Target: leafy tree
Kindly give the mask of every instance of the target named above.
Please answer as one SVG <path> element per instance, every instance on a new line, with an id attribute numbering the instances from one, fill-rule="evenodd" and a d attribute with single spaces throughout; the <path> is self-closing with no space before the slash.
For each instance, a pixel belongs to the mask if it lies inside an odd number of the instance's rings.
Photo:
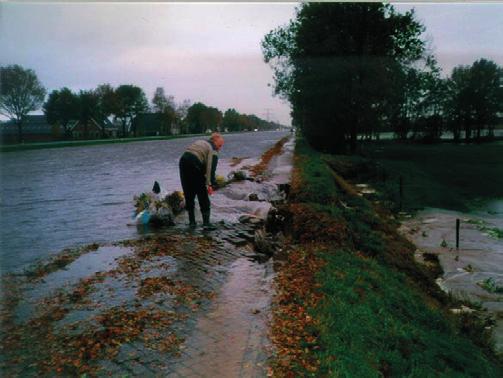
<path id="1" fill-rule="evenodd" d="M 307 138 L 315 147 L 334 151 L 349 143 L 352 150 L 356 148 L 357 133 L 371 132 L 374 124 L 387 116 L 385 111 L 388 99 L 392 94 L 394 87 L 389 85 L 395 76 L 421 57 L 424 51 L 424 43 L 419 37 L 425 28 L 415 20 L 413 11 L 402 14 L 395 13 L 393 7 L 375 3 L 304 3 L 297 12 L 296 19 L 286 26 L 275 29 L 263 37 L 262 46 L 265 61 L 271 64 L 274 71 L 275 93 L 291 101 L 294 123 L 299 125 Z"/>
<path id="2" fill-rule="evenodd" d="M 251 115 L 241 114 L 234 109 L 228 109 L 224 114 L 222 122 L 222 127 L 230 131 L 241 131 L 257 129 L 263 130 L 274 129 L 280 127 L 280 125 L 273 122 L 269 122 L 262 119 L 253 114 Z"/>
<path id="3" fill-rule="evenodd" d="M 477 140 L 481 139 L 481 130 L 487 128 L 492 135 L 497 118 L 497 113 L 503 109 L 503 69 L 493 62 L 485 59 L 481 59 L 473 63 L 471 70 L 471 88 L 473 95 L 473 99 L 472 103 L 474 120 Z"/>
<path id="4" fill-rule="evenodd" d="M 470 79 L 470 71 L 468 66 L 458 66 L 454 68 L 450 78 L 447 83 L 449 96 L 447 109 L 449 120 L 449 128 L 454 136 L 454 140 L 458 142 L 462 130 L 465 130 L 465 138 L 469 141 L 471 134 L 472 121 L 471 112 L 471 97 L 469 85 Z"/>
<path id="5" fill-rule="evenodd" d="M 445 121 L 444 110 L 446 106 L 447 90 L 447 81 L 441 77 L 441 71 L 435 59 L 431 58 L 431 62 L 429 65 L 430 70 L 425 72 L 423 81 L 424 85 L 424 95 L 420 106 L 422 115 L 426 121 L 425 126 L 422 130 L 425 138 L 431 140 L 435 140 L 439 139 L 443 131 Z"/>
<path id="6" fill-rule="evenodd" d="M 234 109 L 229 109 L 224 112 L 222 123 L 222 127 L 230 131 L 241 131 L 241 127 L 242 125 L 240 121 L 240 114 Z"/>
<path id="7" fill-rule="evenodd" d="M 218 109 L 214 107 L 209 107 L 203 111 L 202 115 L 202 121 L 205 133 L 208 130 L 218 131 L 220 130 L 223 118 L 222 112 Z"/>
<path id="8" fill-rule="evenodd" d="M 456 140 L 459 139 L 460 131 L 463 129 L 465 133 L 465 139 L 468 143 L 472 138 L 472 132 L 476 130 L 476 139 L 480 140 L 482 130 L 488 128 L 491 135 L 497 118 L 497 113 L 503 109 L 503 88 L 501 83 L 503 82 L 503 69 L 493 62 L 485 59 L 480 59 L 471 66 L 458 66 L 454 68 L 451 76 L 448 82 L 449 104 L 449 121 Z"/>
<path id="9" fill-rule="evenodd" d="M 255 115 L 252 114 L 247 116 L 247 128 L 250 130 L 259 129 L 263 129 L 267 123 L 267 122 L 260 118 Z"/>
<path id="10" fill-rule="evenodd" d="M 89 124 L 92 119 L 97 119 L 99 115 L 99 99 L 97 94 L 93 91 L 80 91 L 78 99 L 79 99 L 79 121 L 83 124 L 84 128 L 84 138 L 87 139 L 89 138 L 89 132 L 88 128 Z"/>
<path id="11" fill-rule="evenodd" d="M 208 129 L 215 130 L 219 130 L 220 126 L 221 126 L 223 117 L 221 112 L 217 108 L 209 107 L 202 103 L 198 102 L 189 107 L 187 113 L 186 120 L 188 127 L 190 133 L 205 133 Z"/>
<path id="12" fill-rule="evenodd" d="M 188 129 L 188 125 L 187 120 L 186 118 L 188 113 L 188 109 L 192 106 L 190 100 L 186 99 L 181 103 L 175 106 L 176 119 L 178 123 L 179 121 L 181 128 L 181 133 L 185 134 L 189 132 Z"/>
<path id="13" fill-rule="evenodd" d="M 18 127 L 18 141 L 22 143 L 22 127 L 23 121 L 27 114 L 40 108 L 44 100 L 46 93 L 45 89 L 38 79 L 36 73 L 30 69 L 25 69 L 18 65 L 10 65 L 5 67 L 0 67 L 0 76 L 1 80 L 0 91 L 0 113 L 13 119 L 16 123 Z"/>
<path id="14" fill-rule="evenodd" d="M 97 115 L 98 121 L 104 124 L 105 119 L 114 114 L 118 106 L 117 101 L 117 97 L 114 89 L 109 83 L 99 85 L 94 91 L 94 93 L 97 98 L 97 109 L 98 107 Z M 106 137 L 105 127 L 102 127 L 102 138 Z"/>
<path id="15" fill-rule="evenodd" d="M 203 103 L 197 102 L 189 107 L 187 111 L 186 121 L 187 123 L 189 133 L 201 133 L 205 131 L 201 115 L 207 108 Z"/>
<path id="16" fill-rule="evenodd" d="M 157 87 L 152 100 L 152 108 L 155 113 L 157 113 L 160 120 L 163 133 L 167 135 L 171 134 L 171 128 L 172 124 L 176 121 L 176 107 L 175 102 L 173 96 L 166 96 L 162 87 Z"/>
<path id="17" fill-rule="evenodd" d="M 444 118 L 445 101 L 447 94 L 446 80 L 442 79 L 441 74 L 441 70 L 436 60 L 433 56 L 428 56 L 425 60 L 425 67 L 414 67 L 409 70 L 414 72 L 409 82 L 405 84 L 407 91 L 407 100 L 409 107 L 407 117 L 412 128 L 413 133 L 412 138 L 422 138 L 422 140 L 432 142 L 438 140 L 443 132 L 444 124 Z"/>
<path id="18" fill-rule="evenodd" d="M 53 90 L 49 95 L 47 100 L 42 107 L 48 123 L 52 125 L 59 124 L 62 126 L 65 138 L 69 138 L 69 134 L 68 125 L 71 120 L 76 120 L 79 116 L 79 97 L 68 88 L 65 87 L 59 90 Z"/>
<path id="19" fill-rule="evenodd" d="M 120 120 L 122 124 L 122 135 L 123 137 L 127 136 L 127 126 L 132 126 L 132 120 L 139 114 L 148 111 L 149 108 L 147 99 L 143 90 L 139 87 L 132 85 L 120 85 L 115 91 L 115 103 L 113 111 L 115 118 Z M 132 130 L 134 136 L 136 130 Z"/>

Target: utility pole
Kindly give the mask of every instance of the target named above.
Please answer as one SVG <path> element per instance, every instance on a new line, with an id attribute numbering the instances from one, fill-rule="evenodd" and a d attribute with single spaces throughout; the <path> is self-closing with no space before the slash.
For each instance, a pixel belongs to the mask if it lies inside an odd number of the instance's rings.
<path id="1" fill-rule="evenodd" d="M 264 111 L 265 111 L 264 115 L 265 115 L 267 123 L 268 122 L 270 122 L 272 113 L 272 110 L 274 109 L 270 108 L 265 108 Z"/>

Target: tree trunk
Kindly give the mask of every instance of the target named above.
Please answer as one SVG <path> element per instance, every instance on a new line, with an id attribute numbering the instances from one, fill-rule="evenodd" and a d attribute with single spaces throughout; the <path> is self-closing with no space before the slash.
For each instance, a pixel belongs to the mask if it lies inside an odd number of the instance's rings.
<path id="1" fill-rule="evenodd" d="M 64 122 L 63 124 L 62 122 L 63 132 L 63 140 L 69 139 L 68 122 Z"/>
<path id="2" fill-rule="evenodd" d="M 454 142 L 458 143 L 460 138 L 460 131 L 458 129 L 454 129 L 453 132 L 453 136 Z"/>
<path id="3" fill-rule="evenodd" d="M 20 120 L 16 122 L 18 127 L 18 142 L 20 145 L 23 141 L 22 134 L 22 121 Z"/>
<path id="4" fill-rule="evenodd" d="M 495 129 L 494 125 L 489 125 L 488 130 L 488 139 L 494 139 L 494 127 Z"/>
<path id="5" fill-rule="evenodd" d="M 470 141 L 471 137 L 471 130 L 470 123 L 468 120 L 465 125 L 465 142 L 468 143 Z"/>
<path id="6" fill-rule="evenodd" d="M 84 123 L 84 139 L 89 139 L 88 136 L 88 123 L 87 119 Z"/>
<path id="7" fill-rule="evenodd" d="M 130 131 L 132 132 L 132 136 L 135 137 L 137 136 L 136 130 L 136 126 L 133 122 L 133 117 L 130 117 L 130 121 L 131 129 Z"/>
<path id="8" fill-rule="evenodd" d="M 351 154 L 354 154 L 356 152 L 357 142 L 357 134 L 356 130 L 353 129 L 351 132 L 350 137 L 350 150 Z"/>

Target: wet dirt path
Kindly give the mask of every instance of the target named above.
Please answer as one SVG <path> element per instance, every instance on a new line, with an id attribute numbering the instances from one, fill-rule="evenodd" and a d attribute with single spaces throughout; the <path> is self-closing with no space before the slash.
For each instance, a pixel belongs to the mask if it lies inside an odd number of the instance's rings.
<path id="1" fill-rule="evenodd" d="M 140 239 L 100 245 L 92 245 L 77 251 L 64 251 L 59 258 L 26 275 L 6 276 L 2 285 L 0 370 L 7 376 L 74 376 L 84 374 L 92 376 L 246 377 L 265 376 L 269 347 L 267 328 L 273 276 L 272 262 L 254 251 L 253 243 L 256 230 L 261 228 L 272 201 L 282 197 L 277 185 L 289 182 L 293 151 L 293 140 L 284 145 L 280 155 L 272 159 L 261 180 L 237 182 L 217 193 L 212 200 L 214 207 L 213 220 L 218 226 L 215 231 L 192 230 L 185 227 L 184 213 L 173 228 L 150 232 Z M 255 161 L 244 159 L 235 169 L 244 169 Z M 248 199 L 250 193 L 257 194 L 255 202 Z M 246 214 L 244 223 L 237 220 Z"/>

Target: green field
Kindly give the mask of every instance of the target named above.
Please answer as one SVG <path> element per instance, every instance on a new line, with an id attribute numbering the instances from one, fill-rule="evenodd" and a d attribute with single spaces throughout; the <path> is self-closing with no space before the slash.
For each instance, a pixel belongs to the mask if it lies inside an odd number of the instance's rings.
<path id="1" fill-rule="evenodd" d="M 399 202 L 399 175 L 403 178 L 403 210 L 412 210 L 428 207 L 434 207 L 462 211 L 467 211 L 477 206 L 480 201 L 496 198 L 503 198 L 503 142 L 496 142 L 484 144 L 459 145 L 451 144 L 421 145 L 389 143 L 370 144 L 365 146 L 364 155 L 378 163 L 378 172 L 372 179 L 375 185 L 389 194 L 395 201 Z"/>

